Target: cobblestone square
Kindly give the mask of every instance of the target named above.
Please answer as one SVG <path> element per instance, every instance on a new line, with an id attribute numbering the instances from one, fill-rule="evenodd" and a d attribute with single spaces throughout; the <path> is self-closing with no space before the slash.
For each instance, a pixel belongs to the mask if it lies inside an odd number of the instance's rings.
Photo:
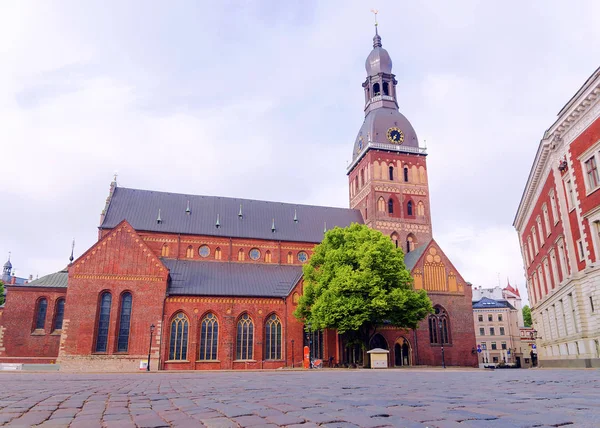
<path id="1" fill-rule="evenodd" d="M 516 370 L 405 369 L 401 370 L 335 370 L 307 371 L 155 373 L 108 374 L 28 373 L 1 373 L 2 391 L 0 395 L 0 425 L 15 427 L 71 427 L 75 428 L 110 427 L 265 427 L 269 426 L 334 427 L 537 427 L 561 426 L 600 427 L 600 375 L 594 370 Z"/>

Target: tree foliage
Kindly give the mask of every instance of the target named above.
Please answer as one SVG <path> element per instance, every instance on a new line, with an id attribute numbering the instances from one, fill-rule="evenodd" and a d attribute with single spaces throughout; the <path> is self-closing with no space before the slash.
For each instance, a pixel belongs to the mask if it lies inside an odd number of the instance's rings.
<path id="1" fill-rule="evenodd" d="M 530 308 L 528 305 L 525 305 L 522 309 L 523 318 L 525 327 L 531 327 L 532 325 L 531 309 Z"/>
<path id="2" fill-rule="evenodd" d="M 294 315 L 305 324 L 310 324 L 312 330 L 332 328 L 360 340 L 364 344 L 368 344 L 369 334 L 377 325 L 388 324 L 401 328 L 416 328 L 420 320 L 433 311 L 431 302 L 424 290 L 414 291 L 412 287 L 412 278 L 404 263 L 404 256 L 402 250 L 395 247 L 391 240 L 380 232 L 363 225 L 353 224 L 346 228 L 335 228 L 328 231 L 321 244 L 317 245 L 313 254 L 308 263 L 303 267 L 304 279 L 304 291 Z"/>
<path id="3" fill-rule="evenodd" d="M 3 281 L 0 280 L 0 305 L 3 305 L 5 301 L 4 292 L 4 285 Z"/>

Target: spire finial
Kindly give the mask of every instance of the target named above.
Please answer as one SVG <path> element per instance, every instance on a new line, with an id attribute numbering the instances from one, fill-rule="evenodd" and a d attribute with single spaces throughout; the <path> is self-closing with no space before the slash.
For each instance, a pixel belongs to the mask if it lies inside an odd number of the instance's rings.
<path id="1" fill-rule="evenodd" d="M 113 178 L 113 182 L 116 184 L 117 183 L 118 171 L 115 171 L 114 174 Z"/>
<path id="2" fill-rule="evenodd" d="M 293 219 L 296 224 L 298 221 L 297 212 L 296 208 L 294 211 L 294 219 Z"/>
<path id="3" fill-rule="evenodd" d="M 238 216 L 241 220 L 243 217 L 242 208 L 242 204 L 240 204 L 239 213 L 238 211 Z"/>
<path id="4" fill-rule="evenodd" d="M 188 213 L 188 216 L 191 212 L 190 206 L 190 202 L 191 201 L 187 200 L 187 206 L 185 211 L 187 215 Z"/>
<path id="5" fill-rule="evenodd" d="M 219 214 L 217 214 L 216 223 L 215 222 L 215 227 L 218 228 L 220 227 L 220 219 Z"/>
<path id="6" fill-rule="evenodd" d="M 274 217 L 272 221 L 272 225 L 271 229 L 273 233 L 274 232 L 276 231 Z"/>
<path id="7" fill-rule="evenodd" d="M 8 254 L 8 262 L 10 262 L 11 255 L 11 251 L 9 251 Z"/>
<path id="8" fill-rule="evenodd" d="M 157 219 L 157 223 L 160 224 L 162 223 L 161 214 L 161 210 L 159 207 Z"/>
<path id="9" fill-rule="evenodd" d="M 327 231 L 327 225 L 325 221 L 324 223 L 324 233 L 328 232 Z"/>
<path id="10" fill-rule="evenodd" d="M 75 241 L 74 237 L 72 241 L 71 256 L 70 254 L 69 260 L 70 264 L 72 264 L 74 259 L 74 251 Z"/>
<path id="11" fill-rule="evenodd" d="M 380 47 L 382 47 L 381 38 L 378 33 L 378 25 L 377 18 L 378 10 L 376 9 L 371 9 L 371 11 L 374 15 L 375 23 L 375 35 L 373 39 L 373 48 Z"/>

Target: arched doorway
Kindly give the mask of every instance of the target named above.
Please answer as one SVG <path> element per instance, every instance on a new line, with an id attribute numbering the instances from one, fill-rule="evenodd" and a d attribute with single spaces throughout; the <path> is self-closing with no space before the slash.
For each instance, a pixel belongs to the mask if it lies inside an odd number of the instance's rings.
<path id="1" fill-rule="evenodd" d="M 380 334 L 377 334 L 371 339 L 369 349 L 372 349 L 379 348 L 387 350 L 389 349 L 388 344 L 384 337 Z"/>
<path id="2" fill-rule="evenodd" d="M 394 365 L 398 367 L 407 366 L 411 366 L 411 350 L 409 342 L 405 338 L 401 338 L 394 344 Z"/>

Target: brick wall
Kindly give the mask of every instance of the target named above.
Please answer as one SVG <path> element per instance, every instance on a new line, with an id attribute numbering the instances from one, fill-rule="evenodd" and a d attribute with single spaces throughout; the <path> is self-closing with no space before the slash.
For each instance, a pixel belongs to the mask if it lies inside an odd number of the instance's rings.
<path id="1" fill-rule="evenodd" d="M 58 288 L 25 287 L 20 286 L 9 286 L 5 308 L 0 319 L 0 362 L 47 363 L 53 363 L 57 359 L 60 337 L 60 330 L 53 330 L 54 320 L 57 300 L 66 296 L 66 289 Z M 47 311 L 43 329 L 35 329 L 37 303 L 42 297 L 47 299 Z"/>

